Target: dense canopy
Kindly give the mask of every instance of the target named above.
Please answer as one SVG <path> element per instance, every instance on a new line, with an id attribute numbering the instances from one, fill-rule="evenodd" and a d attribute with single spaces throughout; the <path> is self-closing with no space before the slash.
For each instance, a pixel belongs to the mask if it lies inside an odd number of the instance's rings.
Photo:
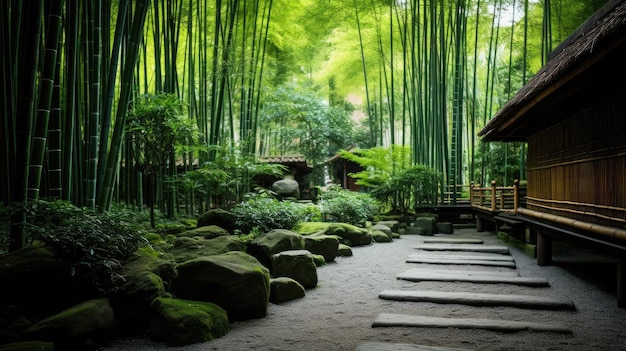
<path id="1" fill-rule="evenodd" d="M 393 0 L 338 1 L 322 0 L 135 0 L 66 1 L 62 0 L 5 0 L 0 6 L 0 64 L 3 78 L 0 102 L 1 144 L 0 165 L 0 203 L 11 207 L 36 199 L 60 199 L 105 212 L 114 202 L 141 205 L 145 198 L 143 180 L 155 182 L 158 205 L 172 212 L 177 191 L 187 191 L 195 186 L 180 174 L 210 165 L 205 171 L 215 183 L 229 177 L 215 169 L 226 161 L 245 163 L 258 157 L 294 153 L 305 155 L 314 167 L 321 167 L 325 159 L 341 149 L 397 145 L 410 146 L 412 163 L 431 167 L 442 175 L 442 184 L 452 185 L 496 179 L 505 183 L 523 174 L 524 145 L 479 144 L 476 133 L 545 63 L 549 53 L 607 0 Z M 165 136 L 150 139 L 141 130 Z"/>

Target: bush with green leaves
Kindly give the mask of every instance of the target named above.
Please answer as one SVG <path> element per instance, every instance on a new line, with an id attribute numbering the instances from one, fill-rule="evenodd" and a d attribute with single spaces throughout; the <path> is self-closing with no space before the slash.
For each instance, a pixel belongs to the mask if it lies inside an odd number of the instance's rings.
<path id="1" fill-rule="evenodd" d="M 339 222 L 347 223 L 355 225 L 363 225 L 365 221 L 374 217 L 379 211 L 379 203 L 367 193 L 352 192 L 344 189 L 339 186 L 333 185 L 324 190 L 321 195 L 319 204 L 322 215 L 327 215 L 332 220 Z"/>
<path id="2" fill-rule="evenodd" d="M 431 168 L 423 165 L 414 165 L 394 175 L 384 183 L 372 189 L 372 196 L 389 208 L 392 213 L 401 213 L 405 215 L 410 211 L 420 207 L 432 205 L 436 203 L 438 196 L 440 177 L 438 173 Z"/>
<path id="3" fill-rule="evenodd" d="M 286 201 L 282 201 L 269 197 L 256 196 L 235 206 L 230 211 L 235 215 L 235 224 L 238 230 L 245 234 L 252 232 L 268 232 L 274 229 L 290 229 L 303 219 L 303 206 L 297 203 Z"/>
<path id="4" fill-rule="evenodd" d="M 56 257 L 68 262 L 71 266 L 71 275 L 82 278 L 91 279 L 95 286 L 102 289 L 106 289 L 110 283 L 110 279 L 121 267 L 123 261 L 131 256 L 145 241 L 140 230 L 124 212 L 119 215 L 106 213 L 102 214 L 76 207 L 67 202 L 61 201 L 50 202 L 42 201 L 38 201 L 27 204 L 27 210 L 32 220 L 27 228 L 33 237 L 39 240 L 49 247 Z"/>

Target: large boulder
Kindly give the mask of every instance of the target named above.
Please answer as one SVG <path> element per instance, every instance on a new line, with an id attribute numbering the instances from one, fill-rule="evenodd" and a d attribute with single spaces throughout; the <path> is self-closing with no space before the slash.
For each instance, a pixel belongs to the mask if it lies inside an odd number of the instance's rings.
<path id="1" fill-rule="evenodd" d="M 317 285 L 318 280 L 316 266 L 314 260 L 309 251 L 305 250 L 292 250 L 281 252 L 272 256 L 272 272 L 275 277 L 286 277 L 294 279 L 306 289 L 313 288 Z"/>
<path id="2" fill-rule="evenodd" d="M 414 222 L 414 227 L 418 228 L 422 228 L 424 231 L 423 235 L 430 236 L 434 235 L 436 231 L 436 218 L 432 217 L 417 217 Z"/>
<path id="3" fill-rule="evenodd" d="M 294 198 L 299 199 L 299 184 L 296 180 L 292 179 L 283 179 L 277 181 L 272 184 L 271 189 L 280 196 L 286 198 L 291 197 L 289 198 Z"/>
<path id="4" fill-rule="evenodd" d="M 373 238 L 374 241 L 379 243 L 386 242 L 392 242 L 392 238 L 391 235 L 384 232 L 380 230 L 376 229 L 377 230 L 373 230 L 372 234 Z"/>
<path id="5" fill-rule="evenodd" d="M 322 234 L 339 236 L 340 242 L 346 245 L 354 247 L 355 246 L 371 245 L 373 239 L 371 231 L 347 223 L 325 222 L 302 222 L 294 229 L 296 232 L 305 236 L 310 235 L 318 235 Z"/>
<path id="6" fill-rule="evenodd" d="M 264 265 L 269 268 L 271 267 L 271 256 L 282 251 L 304 249 L 305 245 L 305 241 L 302 236 L 292 231 L 284 229 L 276 229 L 261 235 L 252 240 L 248 245 L 247 252 L 259 260 Z"/>
<path id="7" fill-rule="evenodd" d="M 165 295 L 164 284 L 160 276 L 148 271 L 140 271 L 125 276 L 125 282 L 117 288 L 114 294 L 111 298 L 111 303 L 114 309 L 117 322 L 117 329 L 120 334 L 124 336 L 129 336 L 142 335 L 148 330 L 148 326 L 150 311 L 150 305 L 154 299 Z"/>
<path id="8" fill-rule="evenodd" d="M 149 337 L 154 340 L 163 342 L 169 345 L 176 346 L 182 346 L 211 340 L 226 335 L 229 329 L 229 323 L 226 311 L 217 305 L 212 303 L 169 298 L 157 298 L 151 303 L 152 316 L 149 323 Z"/>
<path id="9" fill-rule="evenodd" d="M 171 260 L 166 258 L 166 256 L 163 252 L 153 249 L 149 245 L 142 247 L 133 254 L 132 257 L 125 262 L 121 272 L 121 276 L 131 275 L 135 275 L 141 272 L 151 272 L 159 276 L 166 286 L 177 276 L 176 264 Z"/>
<path id="10" fill-rule="evenodd" d="M 178 236 L 183 237 L 201 237 L 205 239 L 212 239 L 221 236 L 227 236 L 231 234 L 228 231 L 217 225 L 212 224 L 205 226 L 199 227 L 189 230 L 183 232 Z"/>
<path id="11" fill-rule="evenodd" d="M 229 235 L 230 236 L 219 236 L 209 240 L 198 238 L 180 237 L 175 240 L 172 248 L 168 249 L 167 252 L 177 264 L 196 258 L 206 256 L 211 256 L 233 251 L 246 251 L 246 244 L 239 237 Z"/>
<path id="12" fill-rule="evenodd" d="M 253 318 L 261 318 L 266 315 L 269 298 L 269 289 L 270 277 L 268 269 L 252 256 L 240 251 L 233 251 L 223 254 L 196 258 L 177 265 L 178 276 L 172 283 L 172 291 L 178 298 L 201 301 L 212 302 L 227 310 L 230 320 L 241 320 Z"/>
<path id="13" fill-rule="evenodd" d="M 385 233 L 392 239 L 393 231 L 388 225 L 380 223 L 378 223 L 372 226 L 372 230 L 377 230 L 381 231 Z"/>
<path id="14" fill-rule="evenodd" d="M 311 235 L 304 237 L 305 241 L 305 249 L 312 253 L 322 255 L 324 258 L 325 262 L 333 262 L 338 254 L 339 240 L 337 236 L 323 235 Z"/>
<path id="15" fill-rule="evenodd" d="M 30 327 L 27 331 L 26 338 L 32 340 L 49 341 L 55 343 L 55 349 L 62 350 L 94 350 L 98 347 L 109 342 L 112 340 L 115 323 L 114 312 L 108 299 L 106 298 L 99 298 L 86 301 L 38 322 Z"/>
<path id="16" fill-rule="evenodd" d="M 0 256 L 0 281 L 2 285 L 0 289 L 0 311 L 11 310 L 17 315 L 37 319 L 52 315 L 87 299 L 102 296 L 93 286 L 92 282 L 87 279 L 79 279 L 71 274 L 71 265 L 59 259 L 48 249 L 44 247 L 32 246 L 8 253 Z"/>
<path id="17" fill-rule="evenodd" d="M 277 304 L 288 301 L 301 298 L 305 296 L 305 288 L 299 283 L 295 280 L 291 278 L 285 277 L 272 278 L 270 284 L 270 302 Z"/>
<path id="18" fill-rule="evenodd" d="M 209 226 L 210 225 L 215 225 L 224 229 L 230 233 L 233 233 L 235 228 L 235 219 L 234 214 L 228 211 L 221 209 L 212 209 L 199 216 L 197 223 L 197 227 Z"/>
<path id="19" fill-rule="evenodd" d="M 376 227 L 376 225 L 383 225 L 391 229 L 391 231 L 396 232 L 400 229 L 400 222 L 397 220 L 385 220 L 381 221 L 378 221 L 374 227 Z"/>

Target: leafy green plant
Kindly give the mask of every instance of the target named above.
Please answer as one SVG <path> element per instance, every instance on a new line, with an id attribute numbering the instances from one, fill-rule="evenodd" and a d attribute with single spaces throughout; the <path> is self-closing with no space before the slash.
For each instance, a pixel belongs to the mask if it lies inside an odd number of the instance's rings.
<path id="1" fill-rule="evenodd" d="M 319 204 L 322 215 L 328 215 L 330 219 L 335 221 L 357 225 L 361 225 L 367 220 L 371 218 L 378 213 L 379 209 L 377 201 L 368 194 L 349 191 L 342 188 L 336 185 L 332 185 L 322 192 Z"/>
<path id="2" fill-rule="evenodd" d="M 246 201 L 241 203 L 229 210 L 234 214 L 236 227 L 243 233 L 249 233 L 256 230 L 260 230 L 266 232 L 276 229 L 290 229 L 303 219 L 303 206 L 294 202 L 284 201 L 279 201 L 273 198 L 265 197 L 254 197 Z"/>
<path id="3" fill-rule="evenodd" d="M 121 267 L 121 262 L 129 257 L 145 241 L 139 228 L 124 218 L 126 214 L 116 215 L 107 213 L 101 214 L 88 210 L 78 208 L 67 202 L 61 201 L 50 202 L 42 201 L 28 203 L 27 209 L 32 219 L 31 223 L 27 228 L 33 236 L 50 248 L 57 258 L 67 261 L 71 266 L 71 275 L 76 277 L 91 279 L 95 286 L 104 289 L 109 285 L 111 276 Z"/>
<path id="4" fill-rule="evenodd" d="M 392 213 L 400 213 L 406 215 L 411 210 L 426 205 L 431 205 L 437 201 L 437 196 L 439 189 L 439 183 L 440 177 L 438 173 L 431 168 L 421 165 L 414 165 L 393 176 L 383 184 L 374 188 L 371 193 L 373 197 L 390 208 Z"/>
<path id="5" fill-rule="evenodd" d="M 257 162 L 253 156 L 243 152 L 245 145 L 239 144 L 234 147 L 226 146 L 212 146 L 208 148 L 215 153 L 215 160 L 204 163 L 199 169 L 187 172 L 179 177 L 179 182 L 193 191 L 195 206 L 201 212 L 210 207 L 216 207 L 227 208 L 243 201 L 257 185 L 255 183 L 259 176 L 267 175 L 282 178 L 288 168 L 282 165 Z"/>
<path id="6" fill-rule="evenodd" d="M 341 157 L 357 163 L 363 167 L 363 171 L 350 174 L 350 176 L 357 180 L 356 183 L 366 187 L 372 188 L 383 184 L 396 174 L 401 172 L 411 165 L 411 154 L 409 146 L 397 145 L 392 145 L 388 147 L 376 147 L 368 149 L 358 149 L 350 151 L 342 150 L 340 153 Z"/>

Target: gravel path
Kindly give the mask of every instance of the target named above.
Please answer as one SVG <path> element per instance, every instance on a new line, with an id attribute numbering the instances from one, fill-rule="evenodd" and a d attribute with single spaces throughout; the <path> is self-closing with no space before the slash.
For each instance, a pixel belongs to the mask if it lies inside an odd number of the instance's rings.
<path id="1" fill-rule="evenodd" d="M 534 260 L 517 249 L 510 249 L 520 276 L 542 278 L 549 281 L 550 287 L 531 287 L 502 284 L 483 284 L 456 282 L 415 282 L 396 279 L 397 274 L 413 268 L 507 272 L 512 268 L 459 265 L 439 265 L 405 262 L 408 256 L 417 253 L 415 246 L 423 243 L 426 237 L 417 235 L 404 235 L 390 243 L 379 243 L 353 249 L 353 257 L 339 257 L 336 261 L 318 269 L 318 287 L 307 291 L 305 298 L 277 305 L 270 304 L 266 318 L 234 323 L 226 336 L 209 342 L 174 348 L 145 339 L 119 340 L 105 351 L 212 350 L 296 350 L 306 351 L 355 350 L 360 343 L 369 341 L 440 346 L 478 350 L 626 350 L 626 309 L 617 308 L 615 296 L 615 265 L 599 254 L 578 250 L 574 259 L 572 253 L 555 253 L 555 266 L 539 267 Z M 377 294 L 388 289 L 401 290 L 463 291 L 483 293 L 537 295 L 570 300 L 577 306 L 575 311 L 549 311 L 508 307 L 476 307 L 453 304 L 439 304 L 423 302 L 404 302 L 380 299 Z M 481 318 L 564 324 L 572 330 L 572 334 L 549 332 L 523 331 L 510 333 L 476 329 L 392 327 L 372 328 L 372 322 L 382 313 L 411 314 L 434 317 Z M 485 245 L 504 245 L 492 232 L 477 233 L 474 229 L 456 229 L 454 234 L 444 236 L 451 238 L 475 238 L 483 240 Z"/>

